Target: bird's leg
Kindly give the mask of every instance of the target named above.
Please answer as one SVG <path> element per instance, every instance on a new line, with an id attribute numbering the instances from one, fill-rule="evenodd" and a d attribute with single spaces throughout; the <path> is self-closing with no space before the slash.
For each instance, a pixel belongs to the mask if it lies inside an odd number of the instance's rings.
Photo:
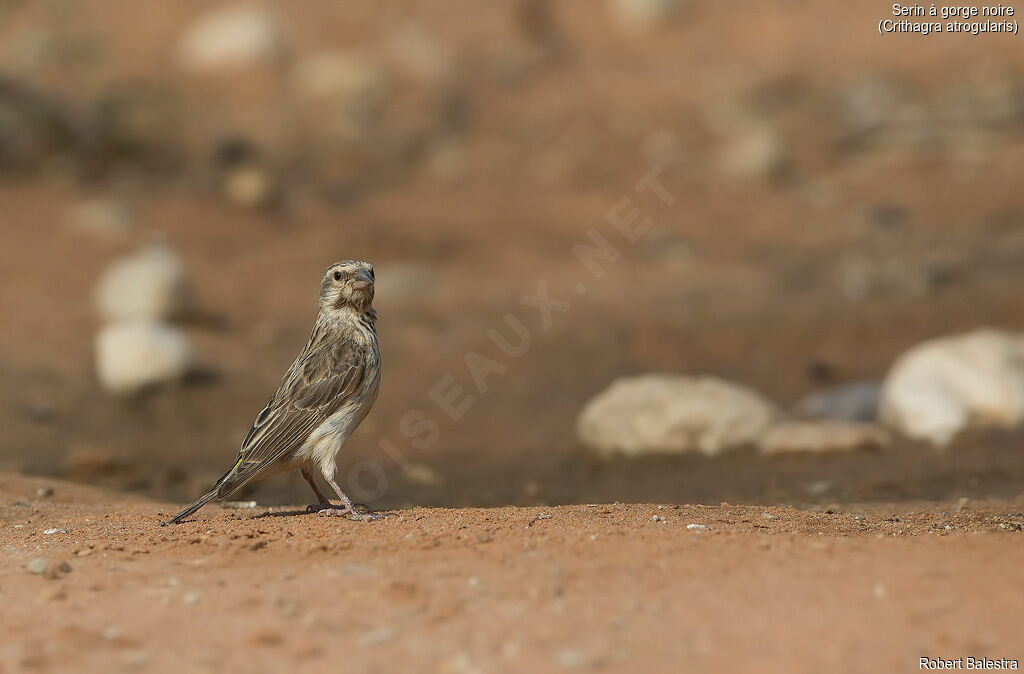
<path id="1" fill-rule="evenodd" d="M 314 480 L 308 468 L 304 467 L 301 470 L 301 474 L 313 490 L 319 503 L 307 506 L 307 512 L 317 512 L 323 509 L 331 507 L 330 501 L 322 494 Z"/>
<path id="2" fill-rule="evenodd" d="M 348 515 L 350 519 L 365 521 L 385 518 L 389 513 L 369 513 L 361 514 L 356 512 L 354 505 L 350 499 L 341 489 L 335 480 L 333 476 L 324 471 L 323 476 L 328 483 L 334 490 L 342 502 L 343 506 L 336 506 L 332 504 L 328 504 L 322 509 L 318 511 L 318 515 Z"/>

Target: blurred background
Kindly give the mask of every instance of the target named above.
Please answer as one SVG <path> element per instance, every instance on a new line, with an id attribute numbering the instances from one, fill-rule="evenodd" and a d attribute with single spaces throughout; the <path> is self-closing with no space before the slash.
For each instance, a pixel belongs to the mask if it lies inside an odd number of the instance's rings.
<path id="1" fill-rule="evenodd" d="M 882 3 L 632 0 L 235 3 L 0 0 L 0 316 L 0 468 L 91 482 L 179 501 L 194 499 L 231 464 L 244 433 L 309 334 L 322 270 L 335 259 L 360 258 L 374 262 L 384 374 L 378 404 L 339 457 L 343 485 L 376 506 L 648 501 L 830 504 L 847 501 L 1015 495 L 1024 476 L 1023 436 L 1014 430 L 1024 413 L 1021 281 L 1024 276 L 1024 57 L 1013 35 L 878 35 L 877 24 L 892 8 Z M 243 495 L 266 503 L 307 502 L 307 485 L 294 476 L 265 481 Z M 573 249 L 594 244 L 594 230 L 620 255 L 594 276 Z M 623 204 L 654 224 L 631 243 L 608 222 Z M 489 335 L 495 330 L 515 344 L 508 314 L 530 333 L 525 354 L 509 357 Z M 474 399 L 456 420 L 431 398 L 456 386 Z M 634 186 L 654 168 L 671 201 Z M 545 292 L 561 303 L 548 317 L 523 297 Z"/>

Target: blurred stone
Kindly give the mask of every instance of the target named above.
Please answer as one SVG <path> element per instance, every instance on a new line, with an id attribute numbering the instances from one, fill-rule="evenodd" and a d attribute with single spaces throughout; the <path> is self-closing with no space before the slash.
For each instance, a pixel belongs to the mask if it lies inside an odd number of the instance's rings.
<path id="1" fill-rule="evenodd" d="M 610 0 L 610 7 L 615 18 L 629 27 L 642 28 L 655 26 L 660 24 L 676 15 L 682 6 L 681 0 Z"/>
<path id="2" fill-rule="evenodd" d="M 835 266 L 841 293 L 850 301 L 860 301 L 865 299 L 871 291 L 874 284 L 874 266 L 871 260 L 864 254 L 858 251 L 847 251 L 842 254 L 839 263 Z"/>
<path id="3" fill-rule="evenodd" d="M 426 165 L 429 175 L 440 182 L 447 184 L 453 184 L 459 182 L 465 174 L 465 153 L 461 142 L 454 140 L 446 140 L 435 144 L 431 149 L 428 156 Z"/>
<path id="4" fill-rule="evenodd" d="M 344 52 L 329 51 L 314 54 L 301 60 L 293 69 L 291 76 L 292 86 L 299 95 L 309 99 L 318 99 L 328 104 L 333 123 L 332 129 L 344 138 L 355 141 L 363 137 L 365 128 L 379 111 L 387 97 L 388 83 L 385 71 L 375 64 L 360 56 Z"/>
<path id="5" fill-rule="evenodd" d="M 109 449 L 80 444 L 70 448 L 63 460 L 61 470 L 64 477 L 84 482 L 91 482 L 101 478 L 122 474 L 128 467 L 124 464 L 120 463 Z"/>
<path id="6" fill-rule="evenodd" d="M 420 485 L 427 486 L 436 486 L 444 484 L 445 478 L 443 474 L 427 465 L 419 463 L 411 463 L 403 466 L 403 475 L 409 482 Z"/>
<path id="7" fill-rule="evenodd" d="M 687 239 L 675 233 L 659 230 L 655 230 L 638 241 L 645 255 L 661 262 L 667 269 L 677 272 L 693 270 L 698 262 L 696 254 Z"/>
<path id="8" fill-rule="evenodd" d="M 881 388 L 880 383 L 869 381 L 861 381 L 831 388 L 813 393 L 802 399 L 796 406 L 797 413 L 803 416 L 852 422 L 865 422 L 877 420 Z"/>
<path id="9" fill-rule="evenodd" d="M 372 99 L 374 103 L 378 103 L 385 92 L 386 78 L 384 72 L 377 66 L 361 56 L 345 52 L 329 51 L 314 54 L 299 61 L 293 70 L 292 81 L 299 93 L 311 97 L 334 96 L 363 100 Z"/>
<path id="10" fill-rule="evenodd" d="M 418 24 L 405 23 L 387 32 L 386 45 L 389 52 L 399 66 L 417 80 L 432 84 L 445 83 L 454 80 L 454 63 L 452 54 Z"/>
<path id="11" fill-rule="evenodd" d="M 181 331 L 169 325 L 148 321 L 135 321 L 113 324 L 102 329 L 96 337 L 95 345 L 97 374 L 101 384 L 109 392 L 117 394 L 132 394 L 154 386 L 181 381 L 187 374 L 193 363 L 193 354 L 187 338 Z"/>
<path id="12" fill-rule="evenodd" d="M 271 13 L 257 6 L 238 4 L 212 10 L 197 19 L 187 28 L 178 45 L 179 62 L 187 69 L 199 71 L 236 69 L 254 66 L 274 60 L 282 50 L 282 35 L 277 21 Z"/>
<path id="13" fill-rule="evenodd" d="M 24 407 L 25 411 L 30 419 L 39 424 L 47 424 L 53 422 L 57 415 L 57 408 L 53 402 L 44 398 L 35 398 L 25 402 Z"/>
<path id="14" fill-rule="evenodd" d="M 886 430 L 873 424 L 838 421 L 782 421 L 768 429 L 758 443 L 760 451 L 765 454 L 804 453 L 825 453 L 885 447 L 891 445 L 891 437 Z"/>
<path id="15" fill-rule="evenodd" d="M 0 75 L 0 168 L 38 168 L 44 159 L 74 150 L 80 144 L 83 133 L 80 120 L 76 120 L 66 106 L 52 96 L 43 93 L 22 82 Z"/>
<path id="16" fill-rule="evenodd" d="M 132 229 L 132 220 L 130 212 L 122 203 L 113 199 L 105 198 L 96 198 L 80 202 L 71 207 L 66 214 L 66 223 L 70 229 L 102 239 L 113 241 L 125 241 L 129 236 Z"/>
<path id="17" fill-rule="evenodd" d="M 645 165 L 667 167 L 679 163 L 683 155 L 682 146 L 676 134 L 672 130 L 664 129 L 647 136 L 642 145 L 641 152 Z"/>
<path id="18" fill-rule="evenodd" d="M 782 141 L 778 134 L 768 125 L 752 124 L 737 129 L 721 148 L 718 160 L 719 170 L 726 176 L 736 178 L 770 178 L 784 167 L 786 159 Z"/>
<path id="19" fill-rule="evenodd" d="M 229 202 L 240 207 L 250 209 L 258 209 L 265 208 L 273 204 L 277 194 L 273 179 L 264 169 L 253 165 L 243 165 L 229 169 L 224 178 L 223 188 L 225 196 Z"/>
<path id="20" fill-rule="evenodd" d="M 980 329 L 969 333 L 929 340 L 912 348 L 897 359 L 886 378 L 881 393 L 880 417 L 890 427 L 912 438 L 925 440 L 940 446 L 948 444 L 959 432 L 969 428 L 993 427 L 1012 428 L 1024 421 L 1024 339 L 1019 335 L 988 329 Z"/>
<path id="21" fill-rule="evenodd" d="M 29 573 L 36 575 L 40 575 L 45 573 L 48 567 L 48 563 L 46 559 L 42 557 L 36 557 L 31 560 L 26 567 Z"/>
<path id="22" fill-rule="evenodd" d="M 261 153 L 259 145 L 253 140 L 240 132 L 229 132 L 215 141 L 211 154 L 214 164 L 223 170 L 246 165 L 259 164 Z"/>
<path id="23" fill-rule="evenodd" d="M 35 26 L 24 26 L 20 30 L 12 32 L 0 47 L 0 57 L 4 61 L 5 70 L 23 76 L 31 76 L 41 69 L 52 59 L 57 41 L 51 31 Z"/>
<path id="24" fill-rule="evenodd" d="M 163 245 L 151 245 L 116 262 L 103 274 L 95 293 L 95 300 L 101 316 L 107 321 L 144 319 L 153 320 L 168 320 L 181 317 L 192 308 L 192 291 L 181 262 L 173 251 Z"/>
<path id="25" fill-rule="evenodd" d="M 890 120 L 897 103 L 897 98 L 892 88 L 883 80 L 866 80 L 843 85 L 838 91 L 839 122 L 845 127 L 845 132 L 857 140 L 879 130 Z"/>
<path id="26" fill-rule="evenodd" d="M 258 504 L 257 501 L 251 500 L 245 501 L 227 501 L 220 503 L 220 507 L 227 509 L 240 510 L 256 508 Z"/>
<path id="27" fill-rule="evenodd" d="M 873 223 L 879 227 L 886 230 L 893 230 L 898 228 L 905 224 L 908 219 L 908 215 L 905 209 L 896 204 L 886 202 L 882 202 L 872 207 L 868 214 L 868 219 Z"/>
<path id="28" fill-rule="evenodd" d="M 711 377 L 693 377 L 655 374 L 618 380 L 588 403 L 578 417 L 577 434 L 582 444 L 604 455 L 618 453 L 629 455 L 698 452 L 711 456 L 742 446 L 753 445 L 778 414 L 774 406 L 756 393 L 738 385 Z"/>
<path id="29" fill-rule="evenodd" d="M 887 255 L 857 250 L 849 250 L 843 252 L 834 268 L 840 291 L 849 301 L 863 301 L 870 297 L 894 295 L 914 299 L 937 293 L 957 282 L 960 268 L 966 264 L 953 253 L 941 257 L 936 254 L 929 255 L 927 260 L 911 260 L 891 254 Z"/>

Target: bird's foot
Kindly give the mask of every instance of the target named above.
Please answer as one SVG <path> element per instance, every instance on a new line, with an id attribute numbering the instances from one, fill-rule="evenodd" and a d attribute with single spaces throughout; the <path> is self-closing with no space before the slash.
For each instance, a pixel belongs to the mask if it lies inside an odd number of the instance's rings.
<path id="1" fill-rule="evenodd" d="M 320 516 L 345 516 L 354 521 L 372 521 L 382 519 L 390 515 L 395 515 L 395 513 L 385 512 L 382 513 L 372 512 L 367 509 L 367 512 L 359 512 L 354 508 L 357 506 L 338 505 L 327 503 L 321 504 L 314 504 L 307 507 L 307 512 L 315 512 Z M 363 508 L 367 508 L 364 504 Z"/>

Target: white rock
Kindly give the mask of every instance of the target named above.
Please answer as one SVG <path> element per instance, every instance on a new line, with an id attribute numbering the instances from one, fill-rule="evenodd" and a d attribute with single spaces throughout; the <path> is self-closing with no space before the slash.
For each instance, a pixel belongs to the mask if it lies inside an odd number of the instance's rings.
<path id="1" fill-rule="evenodd" d="M 96 198 L 79 202 L 69 209 L 66 216 L 66 224 L 71 229 L 100 238 L 116 241 L 127 239 L 132 230 L 132 221 L 130 212 L 123 204 L 113 199 L 101 198 Z"/>
<path id="2" fill-rule="evenodd" d="M 759 441 L 759 448 L 763 454 L 802 453 L 824 453 L 886 447 L 892 442 L 887 430 L 873 424 L 838 421 L 783 421 L 769 428 Z"/>
<path id="3" fill-rule="evenodd" d="M 310 97 L 339 97 L 345 101 L 357 102 L 360 108 L 375 109 L 382 101 L 387 89 L 387 77 L 382 69 L 364 57 L 354 54 L 343 52 L 330 51 L 317 53 L 307 57 L 298 62 L 292 71 L 292 82 L 299 94 Z"/>
<path id="4" fill-rule="evenodd" d="M 251 165 L 243 165 L 230 169 L 224 177 L 223 189 L 225 197 L 232 203 L 240 207 L 255 209 L 264 208 L 272 204 L 276 195 L 275 184 L 268 172 L 257 166 Z"/>
<path id="5" fill-rule="evenodd" d="M 200 17 L 187 28 L 178 45 L 179 62 L 186 68 L 197 71 L 234 69 L 247 67 L 270 61 L 278 55 L 282 46 L 282 38 L 278 23 L 271 13 L 259 7 L 241 4 L 213 10 Z"/>
<path id="6" fill-rule="evenodd" d="M 719 170 L 726 176 L 737 178 L 766 178 L 777 172 L 785 163 L 785 152 L 781 138 L 769 125 L 752 124 L 737 131 L 722 147 L 718 159 Z"/>
<path id="7" fill-rule="evenodd" d="M 444 484 L 445 480 L 444 475 L 431 467 L 421 463 L 408 463 L 403 468 L 403 473 L 406 479 L 412 483 L 427 486 L 435 486 Z"/>
<path id="8" fill-rule="evenodd" d="M 95 351 L 97 374 L 100 382 L 107 391 L 117 394 L 131 394 L 153 386 L 179 381 L 188 373 L 193 361 L 192 349 L 184 333 L 169 325 L 154 322 L 138 321 L 109 325 L 101 330 L 95 339 Z"/>
<path id="9" fill-rule="evenodd" d="M 842 385 L 813 393 L 802 399 L 796 406 L 797 413 L 808 417 L 855 422 L 868 422 L 877 420 L 881 388 L 878 383 L 871 381 L 861 381 Z"/>
<path id="10" fill-rule="evenodd" d="M 711 377 L 692 377 L 668 375 L 648 375 L 618 380 L 587 404 L 578 418 L 577 433 L 581 443 L 603 454 L 621 453 L 627 455 L 697 452 L 710 455 L 754 443 L 776 416 L 776 409 L 758 394 L 740 386 Z"/>
<path id="11" fill-rule="evenodd" d="M 165 320 L 176 318 L 187 312 L 192 305 L 192 292 L 182 264 L 174 252 L 162 245 L 153 245 L 123 258 L 112 265 L 103 275 L 96 289 L 95 300 L 99 312 L 104 319 L 111 321 L 142 319 Z"/>
<path id="12" fill-rule="evenodd" d="M 388 90 L 388 80 L 386 72 L 373 62 L 359 55 L 345 52 L 330 51 L 314 54 L 299 61 L 293 69 L 291 75 L 292 86 L 296 93 L 314 103 L 327 105 L 326 112 L 335 133 L 347 140 L 360 140 L 365 134 L 365 129 L 374 122 L 386 99 Z"/>
<path id="13" fill-rule="evenodd" d="M 880 417 L 889 426 L 910 437 L 929 441 L 940 446 L 948 443 L 961 431 L 968 428 L 987 427 L 1013 428 L 1024 420 L 1024 340 L 1021 336 L 990 329 L 981 329 L 966 334 L 930 340 L 914 347 L 899 357 L 883 383 Z"/>
<path id="14" fill-rule="evenodd" d="M 677 14 L 682 5 L 681 0 L 610 0 L 611 9 L 615 18 L 630 27 L 650 27 L 661 23 Z"/>

